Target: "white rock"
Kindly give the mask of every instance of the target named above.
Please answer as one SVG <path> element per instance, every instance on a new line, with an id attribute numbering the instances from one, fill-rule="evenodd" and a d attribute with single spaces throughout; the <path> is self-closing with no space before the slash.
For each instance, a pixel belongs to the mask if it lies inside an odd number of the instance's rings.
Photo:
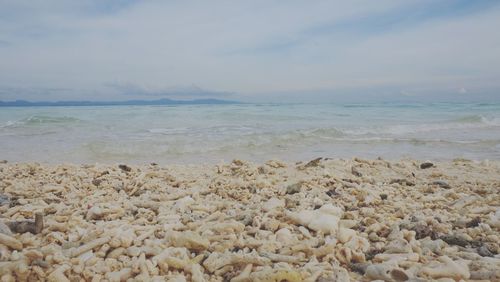
<path id="1" fill-rule="evenodd" d="M 402 269 L 393 264 L 385 263 L 381 264 L 377 264 L 369 265 L 366 270 L 365 277 L 371 280 L 396 281 L 407 281 L 409 278 L 408 274 Z"/>
<path id="2" fill-rule="evenodd" d="M 282 199 L 281 200 L 274 197 L 270 199 L 265 203 L 264 203 L 262 207 L 264 211 L 268 212 L 276 209 L 285 207 L 285 201 L 286 200 Z"/>
<path id="3" fill-rule="evenodd" d="M 342 227 L 347 228 L 351 228 L 357 225 L 357 221 L 355 220 L 341 219 L 339 223 L 339 226 Z"/>
<path id="4" fill-rule="evenodd" d="M 443 263 L 436 265 L 432 265 L 426 266 L 421 269 L 422 274 L 435 279 L 444 278 L 451 278 L 457 281 L 463 279 L 470 279 L 470 274 L 469 269 L 466 261 L 462 260 L 453 261 L 452 259 L 447 256 L 442 256 L 437 259 Z"/>
<path id="5" fill-rule="evenodd" d="M 339 217 L 339 218 L 342 217 L 343 213 L 343 211 L 340 207 L 334 206 L 331 204 L 325 204 L 327 205 L 323 205 L 319 210 L 321 212 L 327 214 L 333 215 Z"/>
<path id="6" fill-rule="evenodd" d="M 491 227 L 495 228 L 500 229 L 500 209 L 496 211 L 495 214 L 491 214 L 490 217 L 490 221 L 488 223 Z"/>
<path id="7" fill-rule="evenodd" d="M 334 234 L 337 232 L 342 211 L 341 209 L 330 204 L 322 206 L 319 210 L 305 210 L 298 212 L 288 212 L 287 216 L 295 223 L 306 226 L 315 231 L 321 231 L 325 234 Z"/>
<path id="8" fill-rule="evenodd" d="M 0 233 L 2 233 L 6 235 L 12 236 L 12 233 L 9 227 L 1 221 L 0 222 Z"/>
<path id="9" fill-rule="evenodd" d="M 356 231 L 351 229 L 340 227 L 338 231 L 337 236 L 338 240 L 342 243 L 345 243 L 349 241 L 352 237 L 356 236 Z"/>
<path id="10" fill-rule="evenodd" d="M 190 206 L 195 203 L 195 200 L 189 196 L 186 196 L 176 201 L 175 205 L 175 209 L 178 211 L 184 211 Z"/>
<path id="11" fill-rule="evenodd" d="M 276 239 L 277 241 L 282 243 L 285 244 L 293 240 L 293 236 L 289 229 L 285 228 L 282 228 L 275 233 L 276 235 Z"/>
<path id="12" fill-rule="evenodd" d="M 102 217 L 103 216 L 103 212 L 101 208 L 97 206 L 92 206 L 88 211 L 86 215 L 86 219 L 89 220 L 98 219 Z"/>

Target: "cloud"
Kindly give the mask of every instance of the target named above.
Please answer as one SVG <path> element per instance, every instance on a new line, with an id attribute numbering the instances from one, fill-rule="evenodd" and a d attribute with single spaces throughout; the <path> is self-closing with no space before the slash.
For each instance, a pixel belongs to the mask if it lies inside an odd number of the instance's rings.
<path id="1" fill-rule="evenodd" d="M 370 97 L 374 92 L 381 97 L 390 92 L 399 97 L 402 89 L 417 96 L 455 91 L 458 84 L 468 90 L 463 96 L 481 93 L 493 99 L 500 94 L 500 55 L 500 36 L 496 29 L 500 24 L 500 4 L 495 1 L 416 0 L 346 1 L 214 1 L 197 3 L 181 1 L 65 1 L 61 0 L 33 1 L 0 0 L 0 33 L 5 44 L 0 43 L 0 85 L 34 89 L 65 88 L 73 91 L 52 93 L 51 99 L 112 99 L 123 98 L 120 92 L 146 96 L 228 95 L 233 92 L 250 101 L 267 100 L 281 101 L 287 97 L 322 101 L 330 97 L 360 95 Z M 111 85 L 110 81 L 134 82 Z M 27 90 L 26 97 L 34 94 Z"/>
<path id="2" fill-rule="evenodd" d="M 51 99 L 65 93 L 72 92 L 73 90 L 69 88 L 54 88 L 40 87 L 42 88 L 36 87 L 18 87 L 4 86 L 0 86 L 0 95 L 1 99 L 6 100 L 14 100 L 27 99 L 34 100 L 47 99 Z"/>
<path id="3" fill-rule="evenodd" d="M 217 91 L 207 90 L 193 84 L 188 86 L 162 87 L 142 86 L 130 83 L 107 83 L 103 86 L 108 87 L 122 95 L 138 97 L 144 96 L 159 97 L 186 98 L 226 98 L 234 95 L 234 93 L 228 92 Z"/>

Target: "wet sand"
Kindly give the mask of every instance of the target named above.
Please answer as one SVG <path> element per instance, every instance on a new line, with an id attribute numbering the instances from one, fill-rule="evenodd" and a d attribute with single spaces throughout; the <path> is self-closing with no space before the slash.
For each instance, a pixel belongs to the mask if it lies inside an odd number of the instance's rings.
<path id="1" fill-rule="evenodd" d="M 473 280 L 496 281 L 500 280 L 500 162 L 458 160 L 428 164 L 414 160 L 384 161 L 355 159 L 329 160 L 321 159 L 300 163 L 285 163 L 278 161 L 255 164 L 237 160 L 226 164 L 206 166 L 197 165 L 167 166 L 153 164 L 145 166 L 113 165 L 78 165 L 0 164 L 0 253 L 0 276 L 3 281 L 27 280 L 74 281 L 367 281 L 375 280 L 396 281 L 469 281 Z M 43 227 L 34 225 L 35 214 L 43 216 Z"/>

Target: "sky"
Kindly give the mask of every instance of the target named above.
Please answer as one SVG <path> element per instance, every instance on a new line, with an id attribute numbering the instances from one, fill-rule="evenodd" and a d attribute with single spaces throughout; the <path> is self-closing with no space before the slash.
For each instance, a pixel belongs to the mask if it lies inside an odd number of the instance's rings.
<path id="1" fill-rule="evenodd" d="M 76 1 L 54 0 L 0 0 L 0 100 L 118 100 L 170 98 L 179 99 L 214 98 L 252 102 L 421 101 L 500 101 L 500 1 L 431 0 L 299 1 L 168 1 L 94 0 Z"/>

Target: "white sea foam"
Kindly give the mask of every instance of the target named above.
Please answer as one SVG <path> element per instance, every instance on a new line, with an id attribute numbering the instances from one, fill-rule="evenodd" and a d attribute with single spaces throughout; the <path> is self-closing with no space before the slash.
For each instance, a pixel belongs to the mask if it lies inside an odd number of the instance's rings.
<path id="1" fill-rule="evenodd" d="M 402 124 L 368 127 L 364 127 L 344 130 L 344 133 L 354 135 L 381 134 L 400 135 L 422 133 L 436 131 L 441 131 L 463 129 L 470 129 L 493 128 L 500 127 L 500 119 L 496 118 L 491 118 L 491 119 L 481 116 L 475 116 L 473 117 L 468 117 L 460 122 L 453 122 L 446 121 L 433 123 L 415 124 Z"/>

